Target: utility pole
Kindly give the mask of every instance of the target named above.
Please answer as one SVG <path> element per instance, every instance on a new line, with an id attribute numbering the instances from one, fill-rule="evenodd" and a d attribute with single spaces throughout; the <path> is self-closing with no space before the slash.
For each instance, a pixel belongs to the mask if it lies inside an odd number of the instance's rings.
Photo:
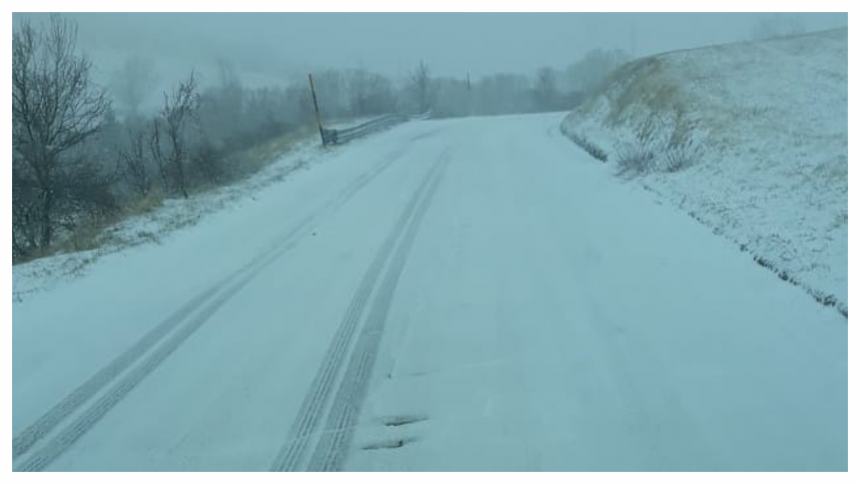
<path id="1" fill-rule="evenodd" d="M 471 85 L 470 74 L 467 70 L 466 75 L 466 83 L 467 105 L 467 115 L 470 116 L 473 114 Z"/>
<path id="2" fill-rule="evenodd" d="M 313 79 L 311 73 L 308 74 L 309 83 L 311 91 L 315 114 L 317 124 L 321 138 L 323 146 L 327 145 L 326 144 L 326 138 L 324 133 L 324 129 L 321 122 L 321 117 L 318 105 L 317 96 L 315 90 Z"/>

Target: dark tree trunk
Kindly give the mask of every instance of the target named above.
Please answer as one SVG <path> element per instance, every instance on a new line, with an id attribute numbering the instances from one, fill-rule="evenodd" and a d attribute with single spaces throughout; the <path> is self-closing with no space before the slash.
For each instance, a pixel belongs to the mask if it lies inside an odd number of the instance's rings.
<path id="1" fill-rule="evenodd" d="M 54 196 L 50 189 L 44 191 L 42 207 L 40 216 L 41 221 L 40 247 L 44 249 L 50 246 L 53 234 L 53 227 L 51 218 L 54 204 Z"/>

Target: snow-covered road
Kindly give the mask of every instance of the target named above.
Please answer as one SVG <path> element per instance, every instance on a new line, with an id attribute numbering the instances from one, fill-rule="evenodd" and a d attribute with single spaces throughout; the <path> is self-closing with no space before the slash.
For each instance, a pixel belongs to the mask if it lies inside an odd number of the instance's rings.
<path id="1" fill-rule="evenodd" d="M 632 183 L 621 181 L 559 133 L 560 114 L 412 122 L 323 154 L 311 166 L 163 241 L 104 256 L 86 274 L 14 303 L 13 386 L 14 467 L 19 470 L 841 470 L 847 469 L 847 320 L 759 266 L 730 243 Z"/>

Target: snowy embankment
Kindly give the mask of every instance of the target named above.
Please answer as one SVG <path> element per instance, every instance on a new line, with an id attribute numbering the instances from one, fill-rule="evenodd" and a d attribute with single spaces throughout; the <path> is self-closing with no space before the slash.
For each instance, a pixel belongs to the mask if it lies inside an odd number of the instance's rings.
<path id="1" fill-rule="evenodd" d="M 634 175 L 640 182 L 751 254 L 758 263 L 804 289 L 823 304 L 835 306 L 847 318 L 847 28 L 798 36 L 672 52 L 636 60 L 618 69 L 604 86 L 562 122 L 562 131 L 594 156 L 617 165 L 621 174 Z"/>
<path id="2" fill-rule="evenodd" d="M 89 250 L 61 253 L 13 266 L 13 300 L 19 301 L 36 292 L 52 288 L 58 283 L 67 282 L 83 275 L 94 262 L 104 256 L 120 252 L 126 249 L 144 244 L 161 244 L 179 229 L 195 225 L 208 215 L 229 207 L 234 209 L 256 201 L 255 194 L 264 188 L 283 179 L 295 171 L 306 168 L 317 160 L 321 152 L 317 138 L 310 137 L 296 143 L 286 152 L 264 169 L 244 180 L 208 191 L 193 194 L 187 199 L 166 199 L 161 205 L 141 214 L 126 219 L 108 228 L 99 236 L 97 248 Z"/>
<path id="3" fill-rule="evenodd" d="M 256 194 L 261 190 L 284 179 L 297 170 L 309 168 L 312 164 L 321 161 L 321 155 L 327 152 L 341 152 L 344 148 L 321 148 L 315 127 L 309 134 L 301 134 L 286 147 L 276 145 L 270 146 L 264 145 L 254 148 L 263 150 L 266 158 L 272 157 L 271 163 L 249 177 L 231 184 L 192 194 L 188 199 L 175 198 L 167 199 L 137 215 L 125 219 L 107 228 L 96 237 L 94 249 L 59 253 L 24 263 L 16 264 L 13 268 L 13 300 L 19 301 L 33 293 L 54 287 L 57 283 L 66 282 L 81 276 L 98 258 L 144 244 L 160 244 L 178 229 L 195 225 L 207 216 L 227 208 L 236 208 L 256 201 Z M 362 124 L 380 116 L 371 116 L 336 119 L 324 125 L 331 129 L 342 129 Z"/>

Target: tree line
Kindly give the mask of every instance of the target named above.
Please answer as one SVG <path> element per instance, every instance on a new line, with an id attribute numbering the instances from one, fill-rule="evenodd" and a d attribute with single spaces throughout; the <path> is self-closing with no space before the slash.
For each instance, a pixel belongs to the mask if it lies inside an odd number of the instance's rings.
<path id="1" fill-rule="evenodd" d="M 93 63 L 77 49 L 77 24 L 56 14 L 43 25 L 23 21 L 13 32 L 12 84 L 13 88 L 12 225 L 13 261 L 18 262 L 53 252 L 85 228 L 104 226 L 122 216 L 172 197 L 189 197 L 193 192 L 230 182 L 259 168 L 259 164 L 245 163 L 235 154 L 291 133 L 311 132 L 312 108 L 306 78 L 299 75 L 280 86 L 251 88 L 244 86 L 235 68 L 227 61 L 218 62 L 217 79 L 204 87 L 194 70 L 162 92 L 158 109 L 142 109 L 142 104 L 157 88 L 152 61 L 132 55 L 116 71 L 106 87 L 93 81 Z M 397 80 L 362 69 L 328 69 L 313 74 L 324 120 L 343 119 L 393 113 L 430 113 L 436 117 L 570 110 L 615 67 L 628 59 L 619 51 L 594 51 L 565 70 L 542 68 L 535 75 L 501 74 L 476 79 L 436 77 L 422 60 L 406 79 Z"/>

